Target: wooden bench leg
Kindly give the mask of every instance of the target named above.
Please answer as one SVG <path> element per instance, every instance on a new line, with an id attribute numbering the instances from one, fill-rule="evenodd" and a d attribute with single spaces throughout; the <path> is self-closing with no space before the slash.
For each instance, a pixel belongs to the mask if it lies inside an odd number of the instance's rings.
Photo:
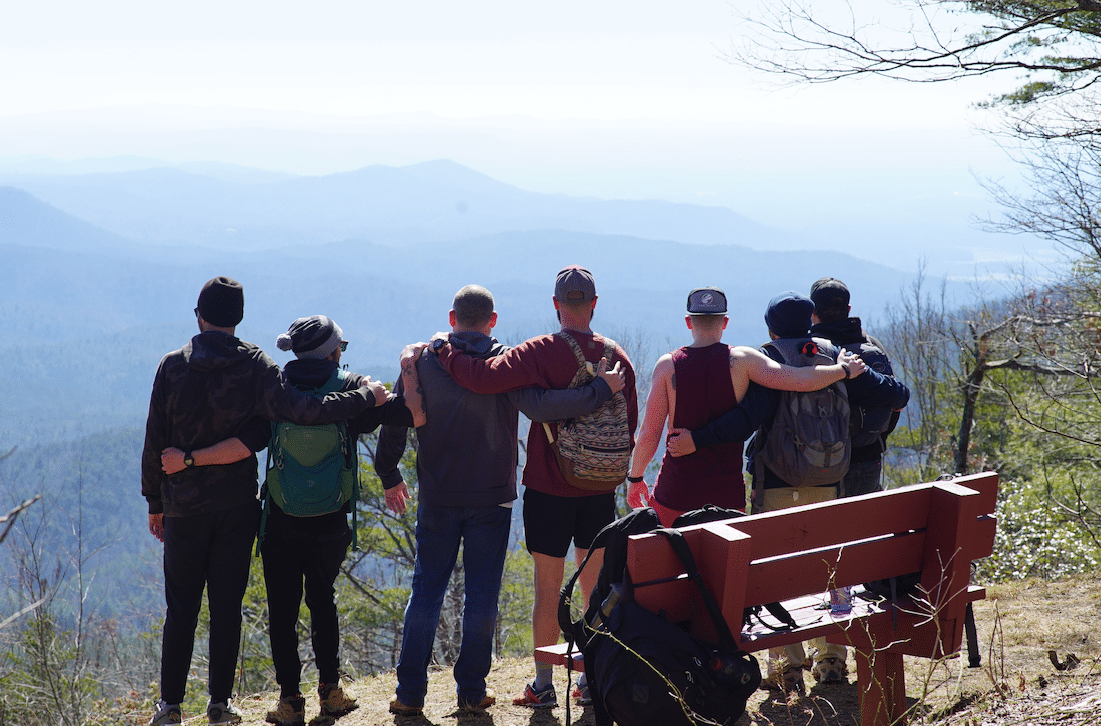
<path id="1" fill-rule="evenodd" d="M 905 723 L 906 702 L 905 693 L 905 678 L 902 655 L 888 652 L 872 653 L 856 650 L 858 685 L 860 689 L 861 726 L 900 726 Z"/>

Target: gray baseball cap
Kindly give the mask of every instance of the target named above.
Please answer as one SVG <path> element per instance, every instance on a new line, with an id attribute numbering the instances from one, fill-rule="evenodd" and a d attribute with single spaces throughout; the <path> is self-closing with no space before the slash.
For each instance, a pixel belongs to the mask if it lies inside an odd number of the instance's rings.
<path id="1" fill-rule="evenodd" d="M 585 302 L 592 301 L 596 296 L 595 282 L 591 272 L 578 265 L 571 265 L 562 269 L 558 274 L 556 280 L 554 297 L 560 302 Z"/>

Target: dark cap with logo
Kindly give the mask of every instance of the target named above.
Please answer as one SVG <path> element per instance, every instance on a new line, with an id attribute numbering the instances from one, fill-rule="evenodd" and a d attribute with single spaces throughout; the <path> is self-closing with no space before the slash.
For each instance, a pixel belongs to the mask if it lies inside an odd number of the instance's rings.
<path id="1" fill-rule="evenodd" d="M 727 302 L 725 294 L 721 289 L 714 287 L 692 289 L 687 300 L 687 314 L 700 316 L 713 315 L 725 315 L 727 311 Z"/>
<path id="2" fill-rule="evenodd" d="M 596 298 L 595 282 L 591 272 L 578 265 L 572 265 L 562 269 L 558 274 L 556 280 L 554 297 L 560 302 L 588 302 Z"/>

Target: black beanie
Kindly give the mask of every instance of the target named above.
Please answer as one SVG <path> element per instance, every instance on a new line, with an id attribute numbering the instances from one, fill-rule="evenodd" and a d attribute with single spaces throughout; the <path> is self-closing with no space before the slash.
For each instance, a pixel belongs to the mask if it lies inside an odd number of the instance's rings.
<path id="1" fill-rule="evenodd" d="M 793 291 L 787 291 L 773 298 L 769 303 L 764 318 L 769 330 L 780 338 L 798 338 L 808 336 L 811 325 L 811 315 L 814 311 L 814 303 L 809 299 Z"/>
<path id="2" fill-rule="evenodd" d="M 197 307 L 199 316 L 208 323 L 214 326 L 224 328 L 232 328 L 239 324 L 243 318 L 243 288 L 240 283 L 230 277 L 220 276 L 208 281 L 203 287 L 199 295 Z"/>

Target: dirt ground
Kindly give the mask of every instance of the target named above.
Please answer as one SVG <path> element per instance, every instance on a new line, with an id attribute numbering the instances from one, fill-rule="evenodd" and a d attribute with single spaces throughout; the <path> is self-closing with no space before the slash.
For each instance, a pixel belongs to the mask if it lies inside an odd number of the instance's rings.
<path id="1" fill-rule="evenodd" d="M 910 722 L 956 726 L 1081 726 L 1101 724 L 1101 658 L 1095 634 L 1101 630 L 1101 578 L 1084 577 L 1053 583 L 1035 581 L 989 587 L 987 599 L 974 604 L 982 654 L 982 667 L 968 669 L 966 656 L 934 665 L 925 659 L 907 658 L 907 696 L 915 710 Z M 507 659 L 497 662 L 487 679 L 499 702 L 482 715 L 472 716 L 458 713 L 450 670 L 432 672 L 423 718 L 398 717 L 388 713 L 388 703 L 393 697 L 395 678 L 392 672 L 353 682 L 348 688 L 358 696 L 362 708 L 338 720 L 338 726 L 529 726 L 567 726 L 563 695 L 567 688 L 565 670 L 556 667 L 556 686 L 562 706 L 545 712 L 512 706 L 511 698 L 521 692 L 534 671 L 528 659 Z M 806 696 L 788 701 L 759 690 L 735 726 L 852 726 L 859 723 L 859 703 L 855 684 L 811 687 Z M 275 698 L 271 693 L 236 701 L 246 713 L 246 724 L 259 726 Z M 587 726 L 594 724 L 592 711 L 573 706 L 571 723 Z M 306 704 L 311 726 L 323 726 L 334 721 L 317 717 L 316 693 Z M 1078 664 L 1065 670 L 1055 669 L 1049 651 L 1064 665 L 1072 653 Z M 187 719 L 198 726 L 205 717 Z M 848 662 L 855 675 L 852 655 Z"/>

